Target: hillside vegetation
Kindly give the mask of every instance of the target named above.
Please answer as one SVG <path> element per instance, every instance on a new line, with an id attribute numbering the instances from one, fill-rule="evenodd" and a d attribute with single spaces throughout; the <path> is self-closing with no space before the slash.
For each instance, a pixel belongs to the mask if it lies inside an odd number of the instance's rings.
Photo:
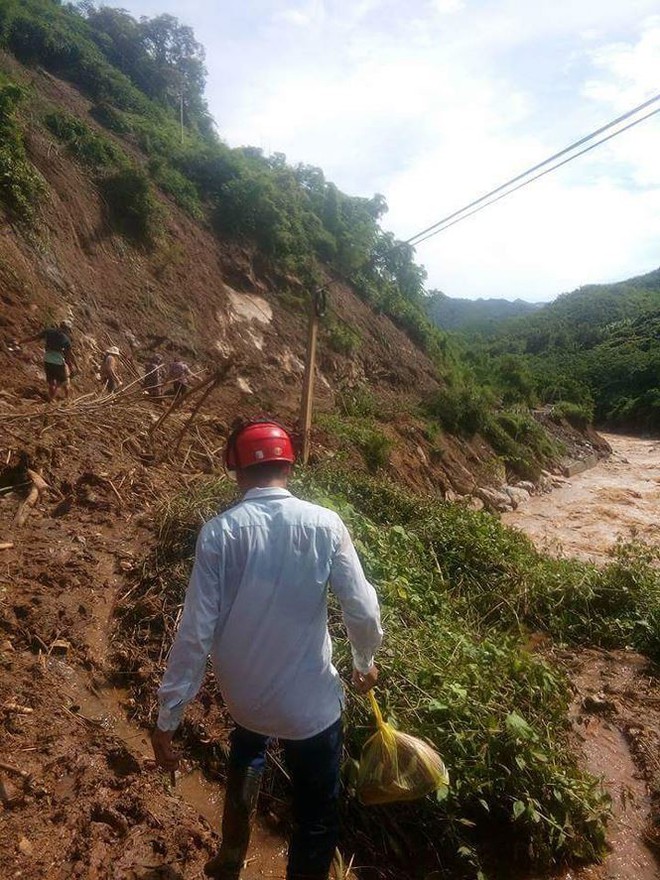
<path id="1" fill-rule="evenodd" d="M 480 338 L 470 336 L 466 355 L 483 381 L 488 383 L 493 374 L 508 378 L 530 402 L 559 404 L 556 410 L 584 423 L 593 417 L 598 424 L 631 430 L 659 430 L 660 426 L 660 396 L 658 392 L 658 377 L 660 373 L 660 269 L 616 284 L 587 286 L 566 294 L 532 314 L 494 326 Z"/>
<path id="2" fill-rule="evenodd" d="M 451 331 L 463 331 L 469 333 L 491 333 L 502 321 L 532 313 L 541 308 L 541 304 L 530 303 L 520 299 L 513 301 L 501 298 L 492 298 L 471 300 L 448 296 L 440 291 L 430 289 L 426 306 L 427 312 L 433 322 L 443 329 Z"/>

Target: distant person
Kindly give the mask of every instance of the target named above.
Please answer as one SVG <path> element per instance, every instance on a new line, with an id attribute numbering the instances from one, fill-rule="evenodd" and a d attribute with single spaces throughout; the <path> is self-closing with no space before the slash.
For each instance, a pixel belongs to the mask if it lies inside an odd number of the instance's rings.
<path id="1" fill-rule="evenodd" d="M 171 383 L 172 393 L 176 399 L 186 394 L 189 389 L 192 377 L 192 373 L 188 365 L 182 359 L 178 358 L 170 365 L 169 375 L 169 379 Z"/>
<path id="2" fill-rule="evenodd" d="M 70 386 L 70 380 L 77 372 L 77 363 L 73 354 L 71 341 L 72 327 L 69 321 L 61 321 L 58 327 L 49 327 L 32 336 L 16 341 L 17 345 L 43 340 L 45 349 L 44 356 L 44 367 L 46 379 L 48 386 L 48 396 L 50 401 L 54 400 L 60 387 L 63 389 L 64 396 L 68 398 Z"/>
<path id="3" fill-rule="evenodd" d="M 162 355 L 157 354 L 152 354 L 146 364 L 145 369 L 145 374 L 143 378 L 143 387 L 151 397 L 161 397 L 163 393 L 163 387 L 165 379 L 165 372 Z"/>
<path id="4" fill-rule="evenodd" d="M 104 384 L 104 390 L 110 393 L 115 393 L 123 383 L 118 373 L 119 365 L 120 350 L 117 346 L 113 346 L 106 349 L 100 370 L 100 374 L 101 380 Z"/>

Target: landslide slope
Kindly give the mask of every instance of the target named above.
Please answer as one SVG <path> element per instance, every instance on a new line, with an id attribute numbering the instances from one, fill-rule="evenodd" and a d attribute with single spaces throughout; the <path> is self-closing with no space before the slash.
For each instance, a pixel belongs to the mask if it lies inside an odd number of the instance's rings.
<path id="1" fill-rule="evenodd" d="M 91 104 L 74 86 L 41 69 L 27 70 L 6 54 L 1 54 L 0 69 L 27 90 L 30 97 L 24 113 L 26 154 L 46 185 L 33 228 L 6 223 L 0 241 L 0 279 L 3 389 L 18 399 L 44 399 L 40 349 L 37 345 L 12 352 L 10 341 L 35 332 L 45 324 L 67 318 L 73 320 L 75 347 L 82 369 L 74 384 L 75 395 L 100 390 L 96 375 L 103 351 L 110 344 L 121 347 L 124 379 L 135 379 L 150 352 L 159 350 L 167 359 L 182 354 L 200 378 L 228 361 L 233 371 L 217 395 L 227 413 L 269 411 L 291 421 L 298 415 L 307 327 L 307 291 L 297 277 L 276 272 L 252 243 L 222 239 L 202 222 L 192 219 L 161 191 L 157 193 L 161 229 L 151 246 L 137 247 L 109 226 L 107 202 L 88 168 L 78 163 L 41 121 L 55 106 L 126 149 L 139 165 L 147 160 L 132 145 L 104 131 L 89 114 Z M 385 422 L 380 430 L 400 477 L 426 489 L 469 491 L 481 466 L 492 458 L 492 452 L 479 437 L 467 443 L 447 435 L 430 443 L 422 423 L 410 415 L 421 399 L 441 387 L 437 366 L 385 313 L 377 313 L 344 282 L 331 284 L 330 309 L 321 326 L 315 396 L 318 411 L 354 412 Z M 331 425 L 332 433 L 320 431 L 322 445 L 346 444 L 341 425 Z M 348 346 L 341 334 L 351 333 Z M 489 482 L 487 467 L 482 481 Z"/>

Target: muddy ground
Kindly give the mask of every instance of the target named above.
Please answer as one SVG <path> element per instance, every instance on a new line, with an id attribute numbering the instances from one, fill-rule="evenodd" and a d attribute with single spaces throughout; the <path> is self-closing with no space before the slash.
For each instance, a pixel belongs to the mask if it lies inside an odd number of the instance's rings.
<path id="1" fill-rule="evenodd" d="M 114 614 L 134 584 L 136 570 L 153 544 L 153 511 L 160 502 L 219 465 L 210 453 L 221 445 L 231 399 L 186 433 L 187 457 L 169 455 L 189 413 L 176 413 L 150 437 L 149 433 L 163 409 L 143 399 L 104 403 L 88 397 L 56 406 L 4 396 L 0 413 L 1 446 L 0 543 L 12 543 L 0 552 L 0 754 L 1 801 L 0 877 L 102 880 L 195 880 L 215 847 L 222 800 L 222 760 L 218 761 L 216 781 L 203 778 L 189 752 L 175 786 L 153 766 L 146 731 L 131 719 L 145 716 L 144 700 L 155 706 L 155 695 L 135 700 L 136 663 L 121 653 Z M 660 790 L 657 756 L 660 700 L 657 684 L 642 659 L 633 654 L 588 652 L 562 654 L 558 660 L 569 665 L 576 685 L 575 717 L 589 767 L 598 774 L 605 773 L 616 807 L 611 839 L 615 851 L 606 864 L 582 874 L 583 880 L 650 880 L 658 874 L 645 838 L 653 838 L 650 793 Z M 265 797 L 245 878 L 284 878 L 286 807 L 272 792 Z M 31 449 L 31 462 L 48 483 L 21 526 L 14 519 L 29 490 L 18 458 L 23 449 Z M 220 715 L 204 738 L 222 744 L 228 732 Z M 358 877 L 378 877 L 378 869 L 357 866 Z"/>

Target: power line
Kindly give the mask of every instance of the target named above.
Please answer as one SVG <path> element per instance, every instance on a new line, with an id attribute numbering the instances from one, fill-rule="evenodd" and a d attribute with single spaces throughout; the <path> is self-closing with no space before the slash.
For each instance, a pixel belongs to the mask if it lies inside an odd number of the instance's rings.
<path id="1" fill-rule="evenodd" d="M 447 223 L 472 208 L 481 204 L 519 181 L 574 150 L 606 131 L 624 121 L 654 103 L 660 100 L 660 93 L 576 141 L 565 148 L 478 198 L 407 239 L 403 244 L 410 244 L 415 246 L 430 237 L 434 229 L 440 231 L 439 227 L 447 228 L 454 223 Z M 533 178 L 534 180 L 576 158 L 589 150 L 655 114 L 656 110 L 601 140 Z M 501 195 L 487 204 L 492 204 L 505 196 Z M 507 195 L 521 187 L 519 186 L 503 194 Z M 466 216 L 470 216 L 477 211 L 471 211 Z"/>
<path id="2" fill-rule="evenodd" d="M 417 237 L 414 243 L 414 247 L 454 225 L 486 208 L 540 178 L 552 172 L 573 160 L 597 147 L 627 130 L 637 125 L 660 112 L 660 108 L 658 108 L 604 138 L 590 145 L 584 149 L 551 167 L 526 180 L 489 201 L 464 214 L 460 211 L 450 216 L 455 217 L 451 222 L 442 225 L 444 221 L 440 221 L 432 227 L 430 232 L 421 238 Z M 456 214 L 462 215 L 456 218 Z M 489 197 L 485 195 L 484 199 Z M 467 206 L 463 210 L 467 210 Z M 492 192 L 497 192 L 499 189 Z"/>

